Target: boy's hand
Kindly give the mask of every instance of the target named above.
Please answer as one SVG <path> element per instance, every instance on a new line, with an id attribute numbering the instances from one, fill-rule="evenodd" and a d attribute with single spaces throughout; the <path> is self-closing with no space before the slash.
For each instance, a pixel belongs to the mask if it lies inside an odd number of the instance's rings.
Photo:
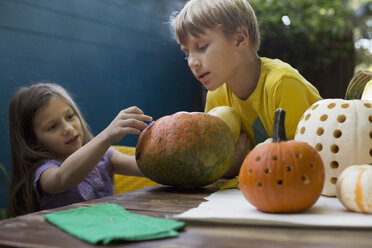
<path id="1" fill-rule="evenodd" d="M 111 144 L 118 142 L 126 135 L 131 134 L 139 135 L 143 129 L 147 127 L 147 124 L 144 122 L 148 122 L 152 121 L 152 117 L 145 115 L 142 110 L 135 106 L 133 106 L 126 109 L 120 111 L 116 117 L 104 131 L 103 131 L 108 139 L 109 139 Z"/>
<path id="2" fill-rule="evenodd" d="M 253 143 L 252 142 L 248 136 L 243 132 L 242 132 L 235 146 L 235 150 L 232 162 L 229 170 L 225 173 L 224 177 L 227 178 L 232 178 L 238 175 L 240 170 L 240 168 L 246 156 L 254 147 Z"/>

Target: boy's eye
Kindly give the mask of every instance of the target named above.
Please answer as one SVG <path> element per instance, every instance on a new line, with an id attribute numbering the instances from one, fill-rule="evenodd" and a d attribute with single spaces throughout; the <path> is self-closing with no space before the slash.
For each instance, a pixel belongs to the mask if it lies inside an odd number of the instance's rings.
<path id="1" fill-rule="evenodd" d="M 67 119 L 72 119 L 74 116 L 74 114 L 71 114 L 67 116 Z"/>
<path id="2" fill-rule="evenodd" d="M 198 46 L 197 50 L 198 49 L 199 51 L 203 51 L 207 49 L 208 45 L 209 44 L 204 44 L 206 45 Z"/>

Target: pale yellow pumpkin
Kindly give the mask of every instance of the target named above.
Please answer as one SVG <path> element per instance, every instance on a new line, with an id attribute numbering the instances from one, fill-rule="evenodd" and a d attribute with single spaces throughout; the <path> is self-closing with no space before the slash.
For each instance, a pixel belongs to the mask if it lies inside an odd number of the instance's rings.
<path id="1" fill-rule="evenodd" d="M 372 214 L 372 165 L 352 165 L 345 169 L 340 175 L 337 184 L 337 196 L 341 203 L 348 209 L 352 211 Z"/>
<path id="2" fill-rule="evenodd" d="M 236 143 L 240 135 L 241 129 L 241 120 L 239 115 L 232 107 L 228 106 L 217 106 L 209 111 L 208 114 L 219 117 L 221 119 L 228 125 L 233 134 L 234 139 L 235 143 Z"/>
<path id="3" fill-rule="evenodd" d="M 369 80 L 369 81 L 365 86 L 361 99 L 364 100 L 372 100 L 372 80 Z"/>
<path id="4" fill-rule="evenodd" d="M 329 196 L 336 196 L 336 186 L 337 180 L 340 174 L 346 167 L 356 164 L 364 164 L 372 162 L 372 101 L 364 100 L 323 99 L 315 103 L 306 110 L 298 125 L 294 140 L 306 142 L 313 146 L 320 154 L 325 166 L 325 182 L 322 194 Z M 351 85 L 359 90 L 358 97 L 361 97 L 365 84 L 370 80 L 371 72 L 363 74 L 357 74 L 356 76 L 364 79 L 362 84 L 357 85 L 358 81 L 352 80 Z M 355 89 L 348 93 L 356 93 Z M 354 97 L 347 97 L 349 99 Z"/>

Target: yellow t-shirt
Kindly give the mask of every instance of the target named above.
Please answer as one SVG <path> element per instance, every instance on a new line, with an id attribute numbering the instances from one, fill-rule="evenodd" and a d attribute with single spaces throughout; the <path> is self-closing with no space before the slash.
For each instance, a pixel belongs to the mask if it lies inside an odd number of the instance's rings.
<path id="1" fill-rule="evenodd" d="M 321 99 L 318 90 L 299 74 L 299 72 L 288 64 L 277 59 L 261 58 L 261 72 L 259 80 L 255 90 L 246 100 L 242 100 L 232 93 L 228 88 L 226 84 L 224 84 L 214 91 L 208 91 L 206 100 L 205 113 L 215 107 L 224 105 L 233 107 L 240 115 L 242 122 L 242 131 L 246 132 L 254 144 L 260 143 L 272 136 L 274 113 L 277 108 L 283 108 L 286 112 L 285 127 L 288 140 L 294 138 L 297 125 L 302 115 L 309 106 L 315 102 Z"/>

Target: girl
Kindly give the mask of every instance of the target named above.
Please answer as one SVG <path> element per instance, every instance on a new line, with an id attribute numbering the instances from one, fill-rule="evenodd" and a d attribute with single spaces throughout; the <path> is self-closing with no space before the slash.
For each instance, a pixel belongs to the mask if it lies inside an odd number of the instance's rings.
<path id="1" fill-rule="evenodd" d="M 150 116 L 145 115 L 138 107 L 131 107 L 121 111 L 106 129 L 93 138 L 88 126 L 70 95 L 60 85 L 48 83 L 39 83 L 28 87 L 22 88 L 13 95 L 9 108 L 9 118 L 12 168 L 12 178 L 10 192 L 10 211 L 13 216 L 29 213 L 35 211 L 52 208 L 87 200 L 107 196 L 113 194 L 113 172 L 133 176 L 143 176 L 138 168 L 134 157 L 125 155 L 109 147 L 114 143 L 120 141 L 125 135 L 132 134 L 138 135 L 147 126 L 145 122 L 153 120 Z"/>

